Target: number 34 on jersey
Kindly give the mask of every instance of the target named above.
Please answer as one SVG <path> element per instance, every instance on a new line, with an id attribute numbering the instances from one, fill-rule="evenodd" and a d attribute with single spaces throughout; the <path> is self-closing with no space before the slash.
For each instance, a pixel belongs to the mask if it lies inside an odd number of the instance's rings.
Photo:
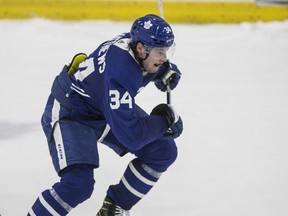
<path id="1" fill-rule="evenodd" d="M 127 90 L 121 97 L 119 90 L 111 90 L 109 91 L 110 103 L 110 108 L 113 109 L 117 109 L 119 108 L 121 104 L 126 104 L 130 107 L 128 108 L 132 108 L 132 98 Z M 78 70 L 74 75 L 76 79 L 82 81 L 87 77 L 93 72 L 94 72 L 95 67 L 94 66 L 94 62 L 93 58 L 90 58 L 80 64 Z"/>
<path id="2" fill-rule="evenodd" d="M 128 108 L 132 108 L 132 98 L 127 90 L 121 98 L 121 96 L 119 91 L 117 90 L 111 90 L 109 91 L 110 101 L 110 108 L 113 109 L 117 109 L 119 108 L 121 104 L 126 104 L 130 107 Z"/>

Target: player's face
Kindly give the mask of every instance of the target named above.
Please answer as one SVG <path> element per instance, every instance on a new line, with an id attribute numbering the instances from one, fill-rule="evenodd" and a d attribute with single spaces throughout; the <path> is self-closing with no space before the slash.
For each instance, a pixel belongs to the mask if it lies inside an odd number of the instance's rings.
<path id="1" fill-rule="evenodd" d="M 148 54 L 148 58 L 143 61 L 143 66 L 148 73 L 156 73 L 161 65 L 168 60 L 167 55 L 167 53 L 169 48 L 153 48 L 147 52 L 145 53 Z"/>
<path id="2" fill-rule="evenodd" d="M 143 66 L 145 70 L 149 73 L 156 73 L 161 65 L 169 59 L 171 48 L 167 47 L 150 47 L 146 46 L 141 43 L 139 43 L 138 42 L 137 47 L 138 54 L 141 59 L 146 59 L 144 60 L 143 61 Z M 147 56 L 148 54 L 148 58 Z"/>

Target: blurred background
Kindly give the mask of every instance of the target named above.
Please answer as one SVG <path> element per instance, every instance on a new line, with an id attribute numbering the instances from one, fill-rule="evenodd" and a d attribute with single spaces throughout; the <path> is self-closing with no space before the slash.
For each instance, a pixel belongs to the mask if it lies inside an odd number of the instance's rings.
<path id="1" fill-rule="evenodd" d="M 40 119 L 54 78 L 62 68 L 64 64 L 68 64 L 76 53 L 83 52 L 89 54 L 102 42 L 131 29 L 131 20 L 148 13 L 162 14 L 174 30 L 177 46 L 172 62 L 177 64 L 183 74 L 180 84 L 172 93 L 172 102 L 183 119 L 185 132 L 176 140 L 179 154 L 176 161 L 149 194 L 131 211 L 133 216 L 288 216 L 288 210 L 288 72 L 288 9 L 287 0 L 260 0 L 256 2 L 248 0 L 173 1 L 169 0 L 160 1 L 154 0 L 141 1 L 123 0 L 104 1 L 92 0 L 0 0 L 0 172 L 0 216 L 18 216 L 25 215 L 41 192 L 60 180 L 53 169 L 46 142 L 40 123 Z M 121 159 L 104 145 L 99 145 L 101 164 L 100 168 L 95 170 L 96 186 L 91 198 L 71 211 L 70 216 L 94 216 L 101 205 L 109 185 L 118 182 L 133 155 L 128 154 Z M 148 113 L 155 106 L 166 101 L 166 94 L 157 90 L 152 83 L 137 96 L 136 101 Z"/>
<path id="2" fill-rule="evenodd" d="M 42 17 L 54 19 L 72 20 L 101 19 L 130 21 L 139 16 L 149 13 L 159 14 L 159 6 L 163 5 L 165 9 L 165 17 L 169 22 L 192 23 L 237 23 L 245 21 L 251 22 L 260 21 L 277 21 L 288 19 L 288 13 L 287 0 L 199 0 L 139 0 L 0 0 L 0 18 L 23 18 Z"/>

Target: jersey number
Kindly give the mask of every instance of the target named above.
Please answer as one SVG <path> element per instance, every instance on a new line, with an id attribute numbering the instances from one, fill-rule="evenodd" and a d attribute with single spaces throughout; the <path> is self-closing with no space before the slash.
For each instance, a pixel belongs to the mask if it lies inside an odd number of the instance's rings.
<path id="1" fill-rule="evenodd" d="M 88 58 L 90 59 L 85 59 L 87 60 L 83 62 L 79 65 L 79 69 L 74 75 L 76 79 L 76 80 L 80 80 L 81 82 L 95 70 L 94 63 L 94 59 L 92 58 Z M 84 67 L 85 69 L 80 71 L 80 69 L 83 69 Z"/>
<path id="2" fill-rule="evenodd" d="M 128 104 L 130 109 L 131 107 L 132 109 L 132 99 L 130 95 L 127 90 L 123 95 L 121 99 L 120 96 L 120 94 L 118 90 L 110 90 L 109 93 L 110 99 L 111 97 L 110 108 L 113 109 L 117 109 L 119 108 L 121 104 Z"/>

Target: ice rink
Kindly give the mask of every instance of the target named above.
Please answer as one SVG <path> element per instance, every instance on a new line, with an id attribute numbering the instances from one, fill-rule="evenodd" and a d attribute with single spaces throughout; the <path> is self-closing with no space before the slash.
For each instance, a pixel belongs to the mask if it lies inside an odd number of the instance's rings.
<path id="1" fill-rule="evenodd" d="M 271 22 L 269 23 L 243 23 L 235 25 L 204 25 L 172 24 L 176 38 L 176 52 L 171 61 L 177 64 L 183 74 L 180 84 L 172 93 L 172 103 L 182 117 L 184 124 L 184 131 L 182 136 L 176 140 L 179 150 L 178 159 L 162 177 L 152 190 L 131 212 L 132 216 L 288 216 L 288 22 Z M 131 23 L 123 22 L 97 21 L 67 22 L 38 19 L 29 20 L 0 20 L 0 71 L 1 75 L 0 94 L 0 164 L 1 168 L 0 189 L 0 216 L 20 216 L 26 215 L 31 206 L 42 191 L 52 186 L 58 179 L 51 162 L 45 137 L 41 129 L 40 120 L 53 79 L 78 51 L 90 53 L 102 42 L 130 29 Z M 93 197 L 70 212 L 72 216 L 95 216 L 102 203 L 108 186 L 119 181 L 128 163 L 134 157 L 130 155 L 120 158 L 105 146 L 99 144 L 101 165 L 95 172 L 96 183 Z M 136 97 L 136 102 L 148 112 L 158 104 L 166 101 L 166 96 L 151 84 Z"/>

